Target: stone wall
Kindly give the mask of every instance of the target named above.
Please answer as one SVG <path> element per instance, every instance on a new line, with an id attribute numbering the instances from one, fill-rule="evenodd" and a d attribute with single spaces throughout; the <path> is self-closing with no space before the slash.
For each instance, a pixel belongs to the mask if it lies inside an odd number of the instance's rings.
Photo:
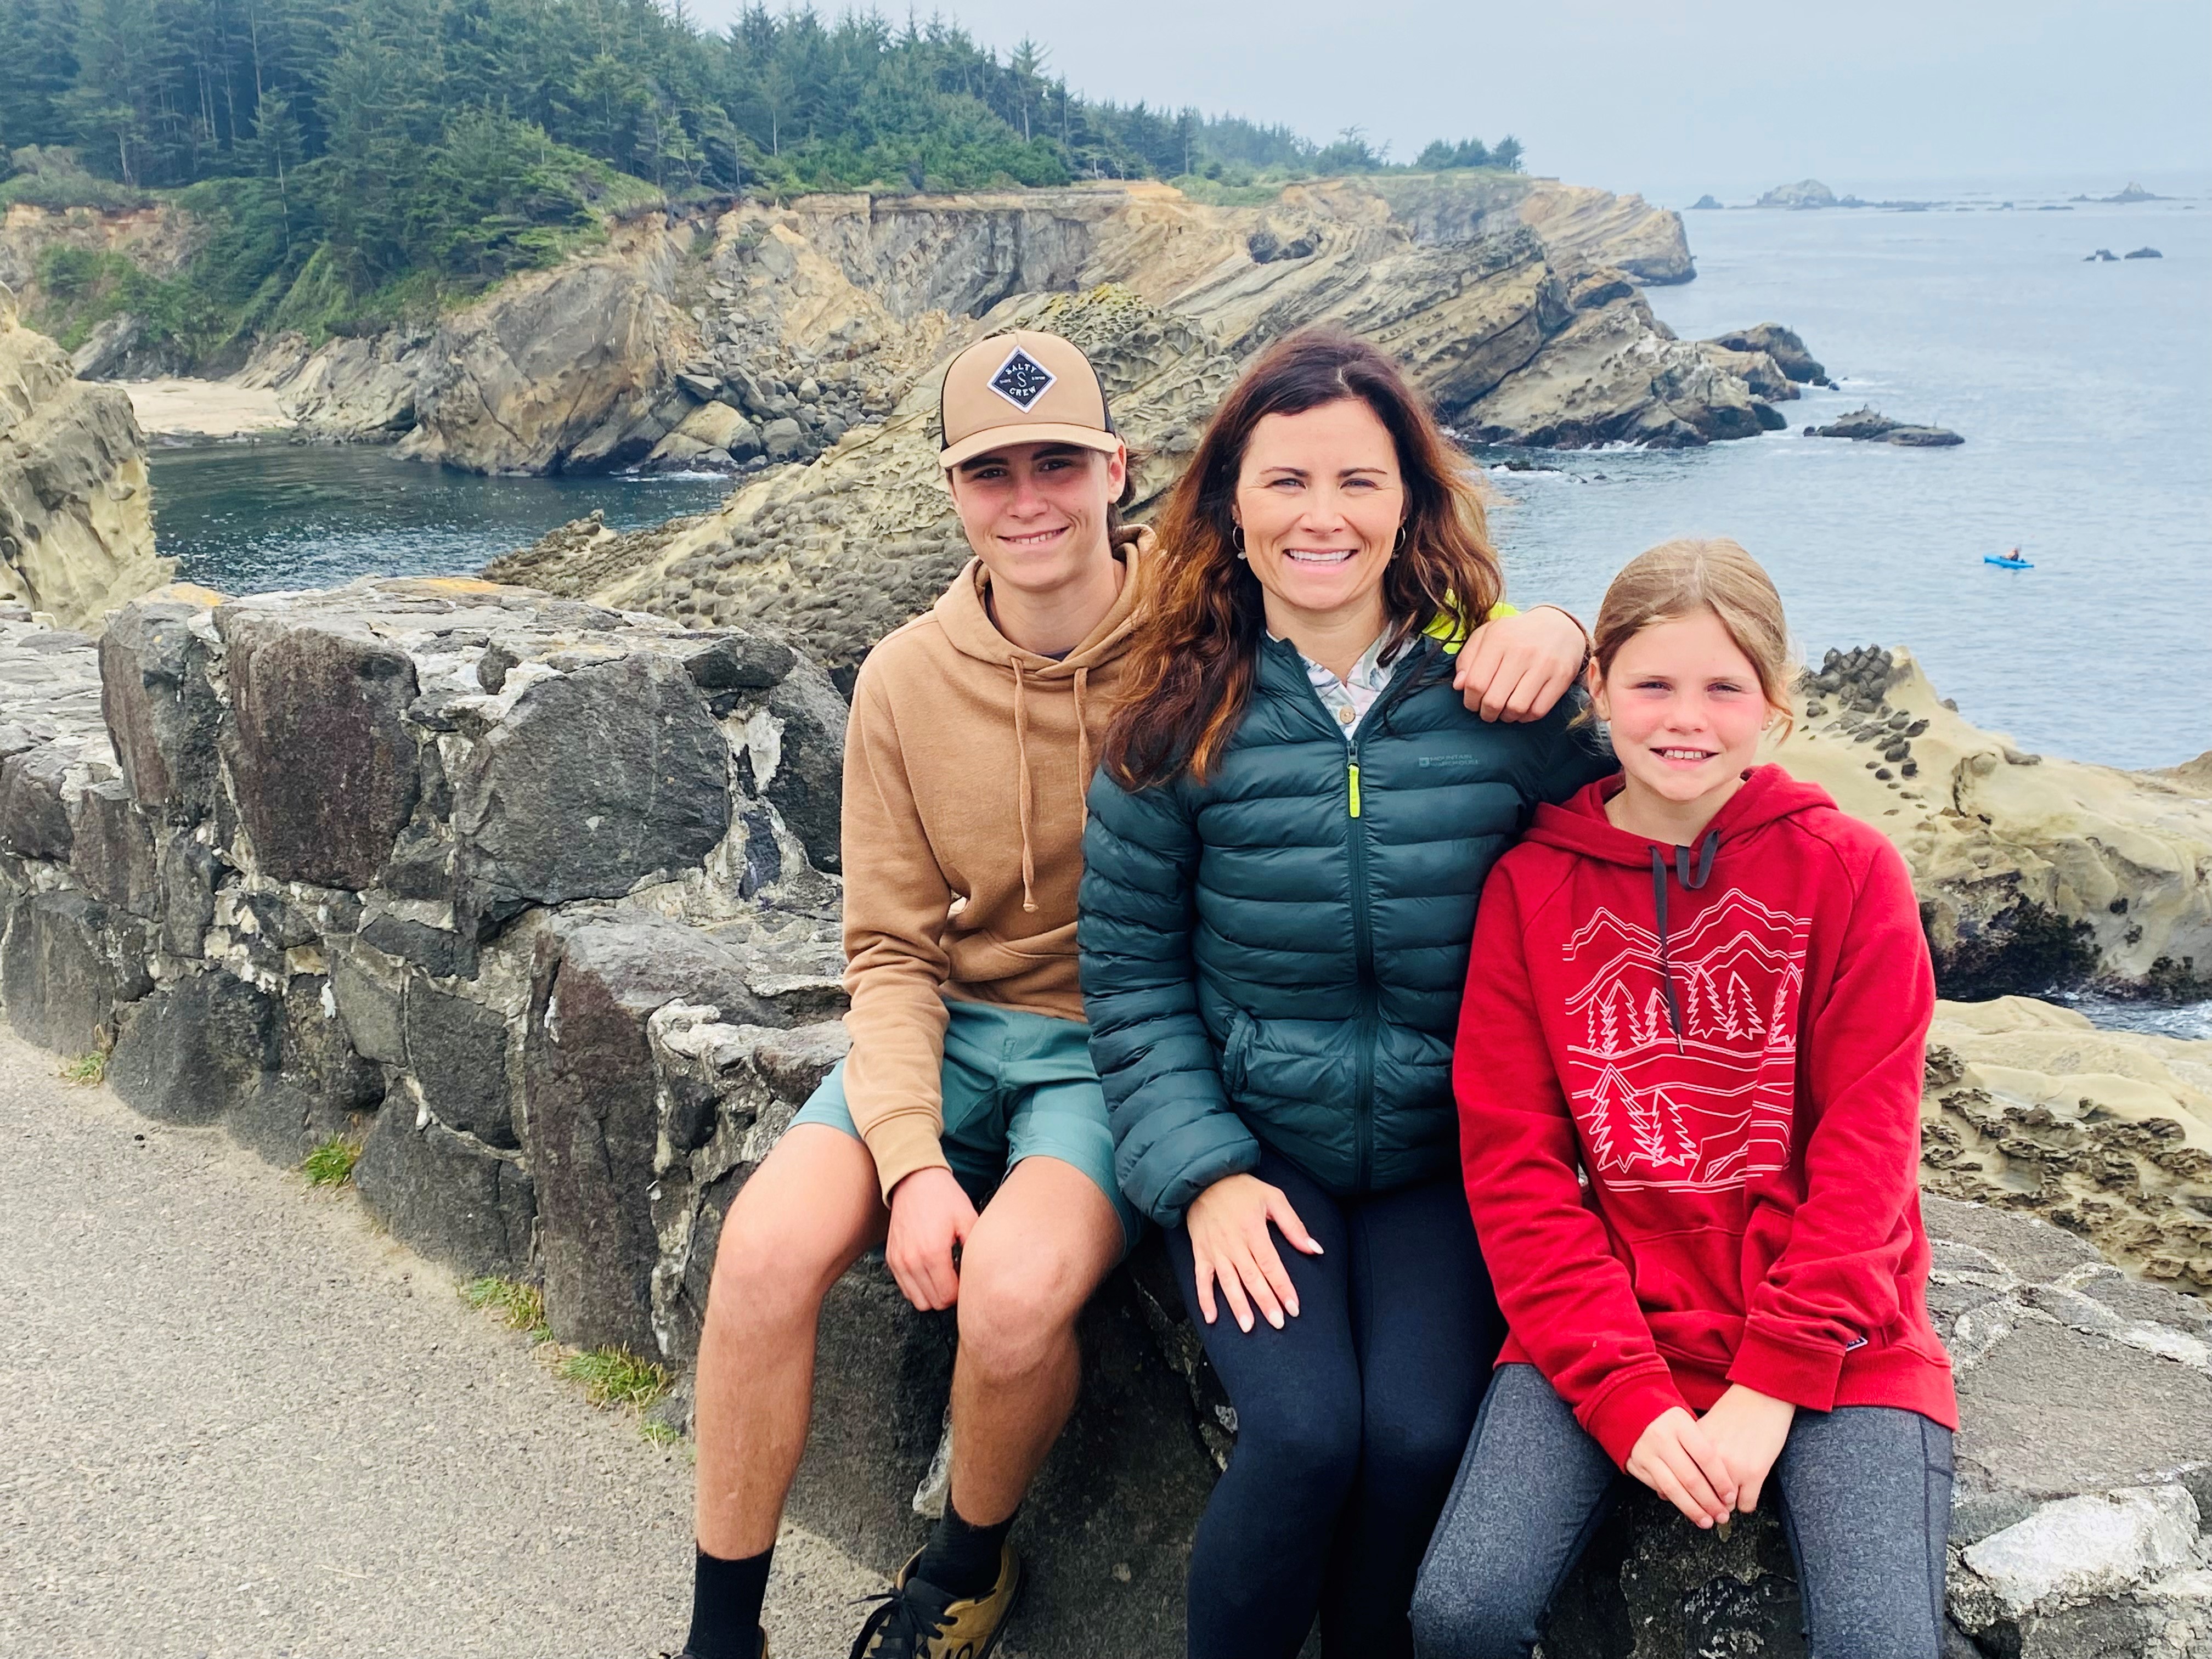
<path id="1" fill-rule="evenodd" d="M 487 582 L 425 580 L 235 601 L 173 588 L 125 608 L 95 643 L 0 611 L 0 1004 L 19 1033 L 64 1055 L 110 1048 L 109 1079 L 137 1109 L 173 1122 L 216 1125 L 286 1165 L 332 1134 L 361 1139 L 360 1195 L 404 1242 L 465 1273 L 511 1273 L 543 1282 L 550 1324 L 564 1342 L 620 1344 L 683 1366 L 695 1351 L 717 1235 L 732 1196 L 844 1046 L 838 979 L 837 795 L 843 707 L 822 671 L 767 631 L 703 630 Z M 2212 1510 L 2212 1325 L 2201 1302 L 2120 1274 L 2072 1236 L 2026 1218 L 1930 1198 L 1939 1266 L 1931 1300 L 1959 1362 L 1966 1410 L 1950 1597 L 1958 1656 L 2212 1653 L 2212 1569 L 2199 1519 Z M 1021 1526 L 1035 1575 L 1020 1622 L 1024 1652 L 1098 1659 L 1174 1651 L 1188 1543 L 1233 1425 L 1152 1242 L 1086 1314 L 1085 1395 Z M 908 1310 L 878 1260 L 840 1285 L 827 1311 L 814 1436 L 794 1514 L 884 1567 L 910 1548 L 943 1492 L 939 1453 L 954 1336 L 949 1318 Z M 1788 1550 L 1768 1517 L 1705 1538 L 1637 1497 L 1609 1523 L 1559 1613 L 1553 1656 L 1800 1653 Z M 687 1419 L 683 1386 L 663 1411 Z"/>

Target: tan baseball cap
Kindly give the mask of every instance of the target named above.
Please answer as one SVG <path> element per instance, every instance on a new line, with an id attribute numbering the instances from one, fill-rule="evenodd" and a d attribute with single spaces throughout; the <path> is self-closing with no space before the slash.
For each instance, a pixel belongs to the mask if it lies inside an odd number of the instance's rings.
<path id="1" fill-rule="evenodd" d="M 986 337 L 966 348 L 947 365 L 939 397 L 940 466 L 948 470 L 999 446 L 1018 443 L 1066 442 L 1110 453 L 1120 448 L 1097 373 L 1079 349 L 1060 336 L 1041 331 L 1015 331 Z"/>

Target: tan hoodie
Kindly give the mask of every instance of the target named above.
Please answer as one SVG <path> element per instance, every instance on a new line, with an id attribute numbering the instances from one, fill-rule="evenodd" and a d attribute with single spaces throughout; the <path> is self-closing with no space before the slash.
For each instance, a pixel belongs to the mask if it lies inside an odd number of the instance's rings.
<path id="1" fill-rule="evenodd" d="M 890 634 L 867 657 L 856 680 L 846 740 L 842 810 L 843 927 L 852 1044 L 843 1075 L 848 1107 L 875 1161 L 884 1196 L 915 1170 L 944 1165 L 940 1079 L 948 996 L 1074 1020 L 1083 1018 L 1075 936 L 1085 796 L 1106 729 L 1152 545 L 1148 532 L 1123 550 L 1130 571 L 1109 613 L 1076 649 L 1059 663 L 1013 645 L 997 630 L 986 605 L 988 575 L 973 558 L 931 611 Z"/>

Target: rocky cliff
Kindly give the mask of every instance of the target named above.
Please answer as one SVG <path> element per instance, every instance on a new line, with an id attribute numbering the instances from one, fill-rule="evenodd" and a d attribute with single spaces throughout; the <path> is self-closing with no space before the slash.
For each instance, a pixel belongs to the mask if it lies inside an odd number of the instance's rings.
<path id="1" fill-rule="evenodd" d="M 76 380 L 69 357 L 52 341 L 21 325 L 13 292 L 0 283 L 0 600 L 15 599 L 70 628 L 97 629 L 106 611 L 165 580 L 169 565 L 155 556 L 144 441 L 123 391 Z"/>
<path id="2" fill-rule="evenodd" d="M 1694 272 L 1678 217 L 1632 198 L 1545 180 L 1480 174 L 1384 176 L 1292 185 L 1264 207 L 1209 207 L 1162 185 L 1126 183 L 945 197 L 815 196 L 778 208 L 741 203 L 716 217 L 652 216 L 619 227 L 606 249 L 515 280 L 441 324 L 313 347 L 295 336 L 264 341 L 244 375 L 277 390 L 290 416 L 325 437 L 406 435 L 407 453 L 478 471 L 538 472 L 697 463 L 732 467 L 816 457 L 854 427 L 882 419 L 950 343 L 1002 304 L 1115 284 L 1239 359 L 1299 323 L 1332 319 L 1375 335 L 1404 356 L 1449 416 L 1516 441 L 1696 444 L 1760 430 L 1743 380 L 1677 341 L 1632 299 L 1632 283 L 1686 281 Z M 1559 371 L 1522 380 L 1487 410 L 1483 400 L 1545 357 L 1547 346 L 1585 310 L 1605 312 L 1613 374 L 1567 418 L 1551 408 L 1567 386 Z M 1614 274 L 1603 294 L 1583 279 L 1599 270 Z"/>
<path id="3" fill-rule="evenodd" d="M 400 1241 L 465 1274 L 501 1273 L 541 1282 L 550 1326 L 567 1343 L 616 1343 L 682 1365 L 695 1351 L 718 1231 L 731 1199 L 842 1048 L 835 869 L 842 705 L 817 667 L 764 630 L 699 631 L 514 587 L 440 579 L 238 601 L 173 588 L 127 607 L 98 644 L 0 610 L 0 1009 L 21 1036 L 65 1055 L 109 1049 L 108 1080 L 137 1109 L 172 1124 L 214 1126 L 288 1166 L 325 1139 L 356 1139 L 359 1196 Z M 2093 1030 L 2062 1009 L 2017 1001 L 1942 1006 L 1929 1060 L 1926 1183 L 1988 1201 L 1925 1200 L 1936 1259 L 1929 1299 L 1961 1380 L 1946 1652 L 2012 1659 L 2198 1659 L 2212 1640 L 2212 1316 L 2203 1302 L 2111 1266 L 2081 1233 L 2178 1284 L 2201 1281 L 2203 1249 L 2169 1221 L 2212 1216 L 2202 1143 L 2205 1046 Z M 1037 1659 L 1116 1659 L 1176 1651 L 1190 1534 L 1234 1428 L 1152 1241 L 1085 1315 L 1084 1397 L 1027 1506 L 1020 1534 L 1032 1571 L 1017 1638 Z M 878 1261 L 848 1274 L 825 1309 L 816 1422 L 793 1513 L 882 1567 L 903 1559 L 932 1505 L 952 1342 L 947 1320 L 907 1309 Z M 1802 1654 L 1789 1549 L 1770 1511 L 1716 1538 L 1636 1496 L 1607 1524 L 1560 1602 L 1553 1650 L 1607 1659 Z M 2135 1203 L 2158 1249 L 2108 1226 L 2095 1202 Z"/>
<path id="4" fill-rule="evenodd" d="M 813 460 L 744 484 L 718 513 L 618 538 L 590 523 L 572 526 L 491 568 L 494 576 L 684 619 L 793 626 L 836 672 L 849 672 L 875 638 L 928 603 L 966 553 L 931 458 L 928 368 L 977 333 L 1016 325 L 1050 327 L 1079 340 L 1099 363 L 1117 422 L 1140 453 L 1139 490 L 1149 500 L 1171 483 L 1212 409 L 1243 364 L 1273 339 L 1310 322 L 1347 325 L 1399 356 L 1447 419 L 1485 441 L 1568 445 L 1625 441 L 1664 446 L 1753 435 L 1782 422 L 1747 375 L 1778 397 L 1795 388 L 1764 352 L 1725 353 L 1674 338 L 1618 263 L 1686 276 L 1679 219 L 1635 201 L 1539 181 L 1391 178 L 1292 185 L 1265 208 L 1215 209 L 1150 184 L 945 198 L 807 198 L 781 212 L 746 206 L 724 216 L 702 261 L 707 302 L 691 308 L 701 353 L 652 413 L 618 434 L 611 419 L 580 451 L 596 465 Z"/>

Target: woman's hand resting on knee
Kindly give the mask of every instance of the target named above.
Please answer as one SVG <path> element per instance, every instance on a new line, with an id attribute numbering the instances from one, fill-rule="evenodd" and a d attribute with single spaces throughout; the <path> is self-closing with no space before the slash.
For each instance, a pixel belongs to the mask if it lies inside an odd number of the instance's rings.
<path id="1" fill-rule="evenodd" d="M 1241 1331 L 1253 1330 L 1255 1303 L 1273 1328 L 1282 1329 L 1286 1317 L 1298 1315 L 1298 1298 L 1268 1231 L 1271 1221 L 1293 1247 L 1308 1255 L 1322 1255 L 1323 1247 L 1309 1234 L 1282 1190 L 1249 1174 L 1237 1174 L 1218 1180 L 1198 1195 L 1186 1212 L 1186 1225 L 1193 1249 L 1196 1293 L 1201 1312 L 1209 1325 L 1218 1317 L 1213 1291 L 1216 1280 Z"/>
<path id="2" fill-rule="evenodd" d="M 953 1253 L 977 1223 L 977 1211 L 950 1170 L 942 1166 L 929 1166 L 906 1176 L 893 1188 L 885 1248 L 886 1262 L 902 1292 L 917 1310 L 933 1310 L 952 1307 L 958 1301 L 959 1277 Z"/>
<path id="3" fill-rule="evenodd" d="M 1739 1495 L 1738 1483 L 1725 1458 L 1700 1423 L 1686 1409 L 1678 1407 L 1668 1409 L 1649 1425 L 1637 1441 L 1626 1466 L 1626 1472 L 1666 1498 L 1700 1528 L 1709 1528 L 1730 1519 Z"/>

